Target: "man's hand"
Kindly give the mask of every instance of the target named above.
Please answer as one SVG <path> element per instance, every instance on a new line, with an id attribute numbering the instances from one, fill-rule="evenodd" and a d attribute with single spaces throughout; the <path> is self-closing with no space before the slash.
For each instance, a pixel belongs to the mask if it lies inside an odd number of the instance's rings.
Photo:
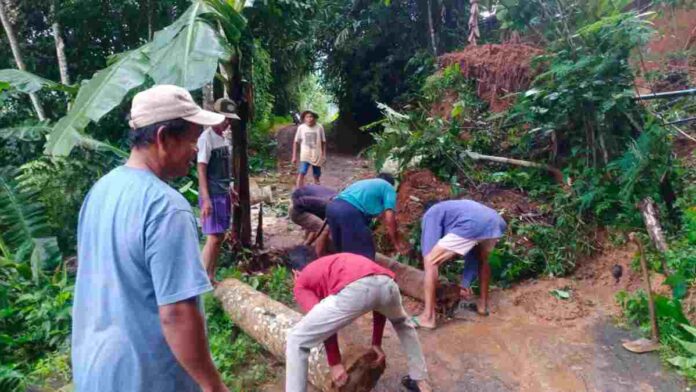
<path id="1" fill-rule="evenodd" d="M 408 256 L 410 252 L 410 246 L 407 242 L 403 241 L 401 241 L 396 245 L 396 249 L 399 254 L 403 256 Z"/>
<path id="2" fill-rule="evenodd" d="M 338 365 L 331 366 L 330 369 L 331 376 L 334 386 L 337 388 L 341 387 L 347 383 L 348 379 L 348 374 L 343 364 L 336 364 Z"/>
<path id="3" fill-rule="evenodd" d="M 201 217 L 202 219 L 206 219 L 208 217 L 212 214 L 212 203 L 210 198 L 204 198 L 202 202 L 201 209 Z"/>
<path id="4" fill-rule="evenodd" d="M 386 359 L 386 356 L 383 350 L 378 346 L 372 346 L 372 350 L 374 351 L 376 355 L 376 359 L 373 363 L 373 367 L 378 368 L 376 367 L 381 367 L 384 363 Z"/>
<path id="5" fill-rule="evenodd" d="M 237 192 L 231 187 L 230 188 L 230 198 L 232 205 L 237 206 L 239 205 L 239 196 Z"/>
<path id="6" fill-rule="evenodd" d="M 297 163 L 297 159 L 294 155 L 291 160 L 291 163 L 294 165 L 298 164 Z"/>

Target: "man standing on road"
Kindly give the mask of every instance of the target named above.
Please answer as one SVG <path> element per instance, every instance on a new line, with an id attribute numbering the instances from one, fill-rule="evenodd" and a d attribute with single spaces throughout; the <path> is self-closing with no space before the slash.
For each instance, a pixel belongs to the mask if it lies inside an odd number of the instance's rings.
<path id="1" fill-rule="evenodd" d="M 348 375 L 342 363 L 336 332 L 367 312 L 373 311 L 373 326 L 372 347 L 376 354 L 378 364 L 385 360 L 385 354 L 381 347 L 382 338 L 386 319 L 390 320 L 399 338 L 402 348 L 408 359 L 409 375 L 404 380 L 404 384 L 409 384 L 411 390 L 426 392 L 432 391 L 427 380 L 427 371 L 421 347 L 415 329 L 406 323 L 408 316 L 402 305 L 401 296 L 393 272 L 362 256 L 348 253 L 341 253 L 322 257 L 310 263 L 306 252 L 291 252 L 291 266 L 294 278 L 294 294 L 297 302 L 306 314 L 298 324 L 289 332 L 286 349 L 286 392 L 303 392 L 307 390 L 307 366 L 310 349 L 324 342 L 332 379 L 338 388 L 348 382 Z"/>
<path id="2" fill-rule="evenodd" d="M 187 174 L 196 154 L 196 142 L 203 126 L 212 126 L 223 122 L 225 116 L 200 109 L 186 90 L 176 86 L 159 85 L 135 95 L 132 103 L 130 140 L 132 147 L 128 161 L 103 177 L 92 187 L 83 204 L 78 221 L 78 268 L 73 308 L 72 347 L 73 378 L 76 392 L 160 392 L 179 391 L 228 392 L 210 356 L 199 296 L 213 289 L 201 264 L 196 223 L 191 208 L 185 198 L 164 181 Z"/>
<path id="3" fill-rule="evenodd" d="M 425 276 L 424 287 L 425 308 L 420 315 L 411 319 L 410 323 L 417 327 L 432 329 L 436 327 L 435 301 L 439 266 L 459 256 L 465 257 L 466 263 L 462 281 L 462 288 L 468 296 L 470 292 L 469 286 L 477 271 L 480 282 L 480 298 L 475 310 L 481 315 L 488 315 L 488 294 L 491 271 L 488 259 L 499 238 L 503 236 L 506 229 L 506 224 L 502 217 L 493 209 L 472 200 L 450 200 L 437 203 L 426 209 L 421 226 L 421 246 L 424 259 Z"/>
<path id="4" fill-rule="evenodd" d="M 394 179 L 390 174 L 380 173 L 377 178 L 358 181 L 345 188 L 327 207 L 327 219 L 331 232 L 331 237 L 336 251 L 358 254 L 374 260 L 376 252 L 372 232 L 369 226 L 372 218 L 383 215 L 383 222 L 386 226 L 389 238 L 397 251 L 401 254 L 407 254 L 409 250 L 408 244 L 402 240 L 397 230 L 396 213 L 396 192 L 394 188 Z"/>
<path id="5" fill-rule="evenodd" d="M 211 282 L 215 283 L 215 276 L 216 262 L 219 256 L 225 234 L 230 225 L 231 212 L 232 204 L 236 202 L 236 195 L 232 187 L 231 162 L 231 146 L 228 138 L 222 134 L 229 130 L 231 119 L 240 119 L 234 112 L 234 103 L 228 99 L 222 98 L 215 102 L 214 107 L 215 111 L 225 116 L 225 120 L 220 124 L 205 129 L 198 139 L 197 167 L 199 184 L 199 205 L 201 213 L 201 220 L 202 232 L 208 237 L 202 253 L 203 263 Z"/>
<path id="6" fill-rule="evenodd" d="M 315 184 L 320 185 L 321 167 L 326 159 L 326 150 L 327 144 L 324 129 L 322 125 L 317 123 L 318 115 L 314 112 L 310 110 L 305 110 L 301 115 L 302 124 L 298 126 L 293 145 L 292 156 L 292 163 L 297 164 L 297 146 L 300 145 L 300 151 L 298 173 L 296 184 L 296 188 L 303 187 L 305 177 L 311 165 Z"/>
<path id="7" fill-rule="evenodd" d="M 315 251 L 317 255 L 321 256 L 325 254 L 328 243 L 328 236 L 329 230 L 324 223 L 327 204 L 338 194 L 334 189 L 319 185 L 307 185 L 294 190 L 291 197 L 292 205 L 289 214 L 291 221 L 305 229 L 305 245 L 309 245 L 313 241 L 315 241 Z"/>

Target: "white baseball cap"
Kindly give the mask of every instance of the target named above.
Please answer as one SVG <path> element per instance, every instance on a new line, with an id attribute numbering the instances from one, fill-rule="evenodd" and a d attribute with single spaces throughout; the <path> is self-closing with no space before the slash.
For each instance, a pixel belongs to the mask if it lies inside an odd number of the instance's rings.
<path id="1" fill-rule="evenodd" d="M 164 121 L 172 120 L 180 118 L 190 122 L 204 126 L 211 126 L 219 124 L 225 120 L 225 116 L 211 111 L 204 110 L 196 104 L 191 95 L 186 89 L 173 85 L 156 85 L 156 86 L 136 94 L 132 101 L 132 105 L 130 113 L 131 117 L 129 124 L 132 129 L 136 129 Z"/>

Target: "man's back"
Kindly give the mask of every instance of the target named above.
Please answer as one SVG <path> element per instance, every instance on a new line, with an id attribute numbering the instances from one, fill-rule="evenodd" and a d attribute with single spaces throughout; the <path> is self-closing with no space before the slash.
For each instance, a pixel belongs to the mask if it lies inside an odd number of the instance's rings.
<path id="1" fill-rule="evenodd" d="M 184 198 L 149 171 L 122 166 L 114 170 L 97 182 L 86 198 L 80 213 L 78 228 L 78 271 L 73 312 L 72 356 L 76 391 L 199 391 L 194 381 L 177 362 L 165 340 L 160 324 L 159 307 L 194 297 L 212 289 L 200 262 L 197 231 L 192 211 Z"/>
<path id="2" fill-rule="evenodd" d="M 376 216 L 388 209 L 395 209 L 396 205 L 396 192 L 393 186 L 388 182 L 379 178 L 361 180 L 354 183 L 341 192 L 337 198 L 346 201 L 368 216 Z"/>
<path id="3" fill-rule="evenodd" d="M 300 212 L 308 212 L 318 216 L 323 219 L 325 215 L 326 206 L 332 198 L 336 196 L 336 191 L 328 187 L 320 185 L 306 185 L 296 189 L 292 194 L 292 198 L 293 208 L 297 209 Z"/>

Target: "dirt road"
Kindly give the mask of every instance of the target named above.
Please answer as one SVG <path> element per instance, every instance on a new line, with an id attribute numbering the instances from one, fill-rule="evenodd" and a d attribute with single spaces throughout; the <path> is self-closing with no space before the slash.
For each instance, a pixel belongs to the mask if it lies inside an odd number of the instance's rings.
<path id="1" fill-rule="evenodd" d="M 615 326 L 614 317 L 619 313 L 613 296 L 617 290 L 637 287 L 640 279 L 627 267 L 634 253 L 629 247 L 606 251 L 582 263 L 573 277 L 527 281 L 507 290 L 493 289 L 491 315 L 485 319 L 465 310 L 461 319 L 441 320 L 439 328 L 433 331 L 420 330 L 420 337 L 435 389 L 442 392 L 533 391 L 599 391 L 603 392 L 666 391 L 688 391 L 682 378 L 662 365 L 657 354 L 632 355 L 621 347 L 622 340 L 636 337 Z M 383 392 L 400 391 L 400 378 L 407 373 L 406 362 L 393 329 L 387 326 L 383 345 L 387 356 L 387 369 L 376 390 Z M 340 188 L 355 179 L 366 176 L 369 169 L 366 161 L 347 156 L 329 156 L 322 180 L 326 185 Z M 285 248 L 300 243 L 301 231 L 284 217 L 265 217 L 264 228 L 268 247 Z M 289 164 L 281 161 L 279 175 L 257 180 L 261 183 L 277 184 L 275 194 L 282 199 L 286 199 L 294 181 Z M 372 323 L 370 315 L 365 315 L 350 327 L 365 330 L 365 345 L 369 344 Z M 623 264 L 627 275 L 616 285 L 610 275 L 610 267 L 615 263 Z M 420 312 L 421 303 L 405 297 L 406 308 L 414 315 Z M 564 301 L 549 294 L 552 289 L 562 289 L 570 293 L 570 298 Z M 282 391 L 282 377 L 264 391 Z"/>

